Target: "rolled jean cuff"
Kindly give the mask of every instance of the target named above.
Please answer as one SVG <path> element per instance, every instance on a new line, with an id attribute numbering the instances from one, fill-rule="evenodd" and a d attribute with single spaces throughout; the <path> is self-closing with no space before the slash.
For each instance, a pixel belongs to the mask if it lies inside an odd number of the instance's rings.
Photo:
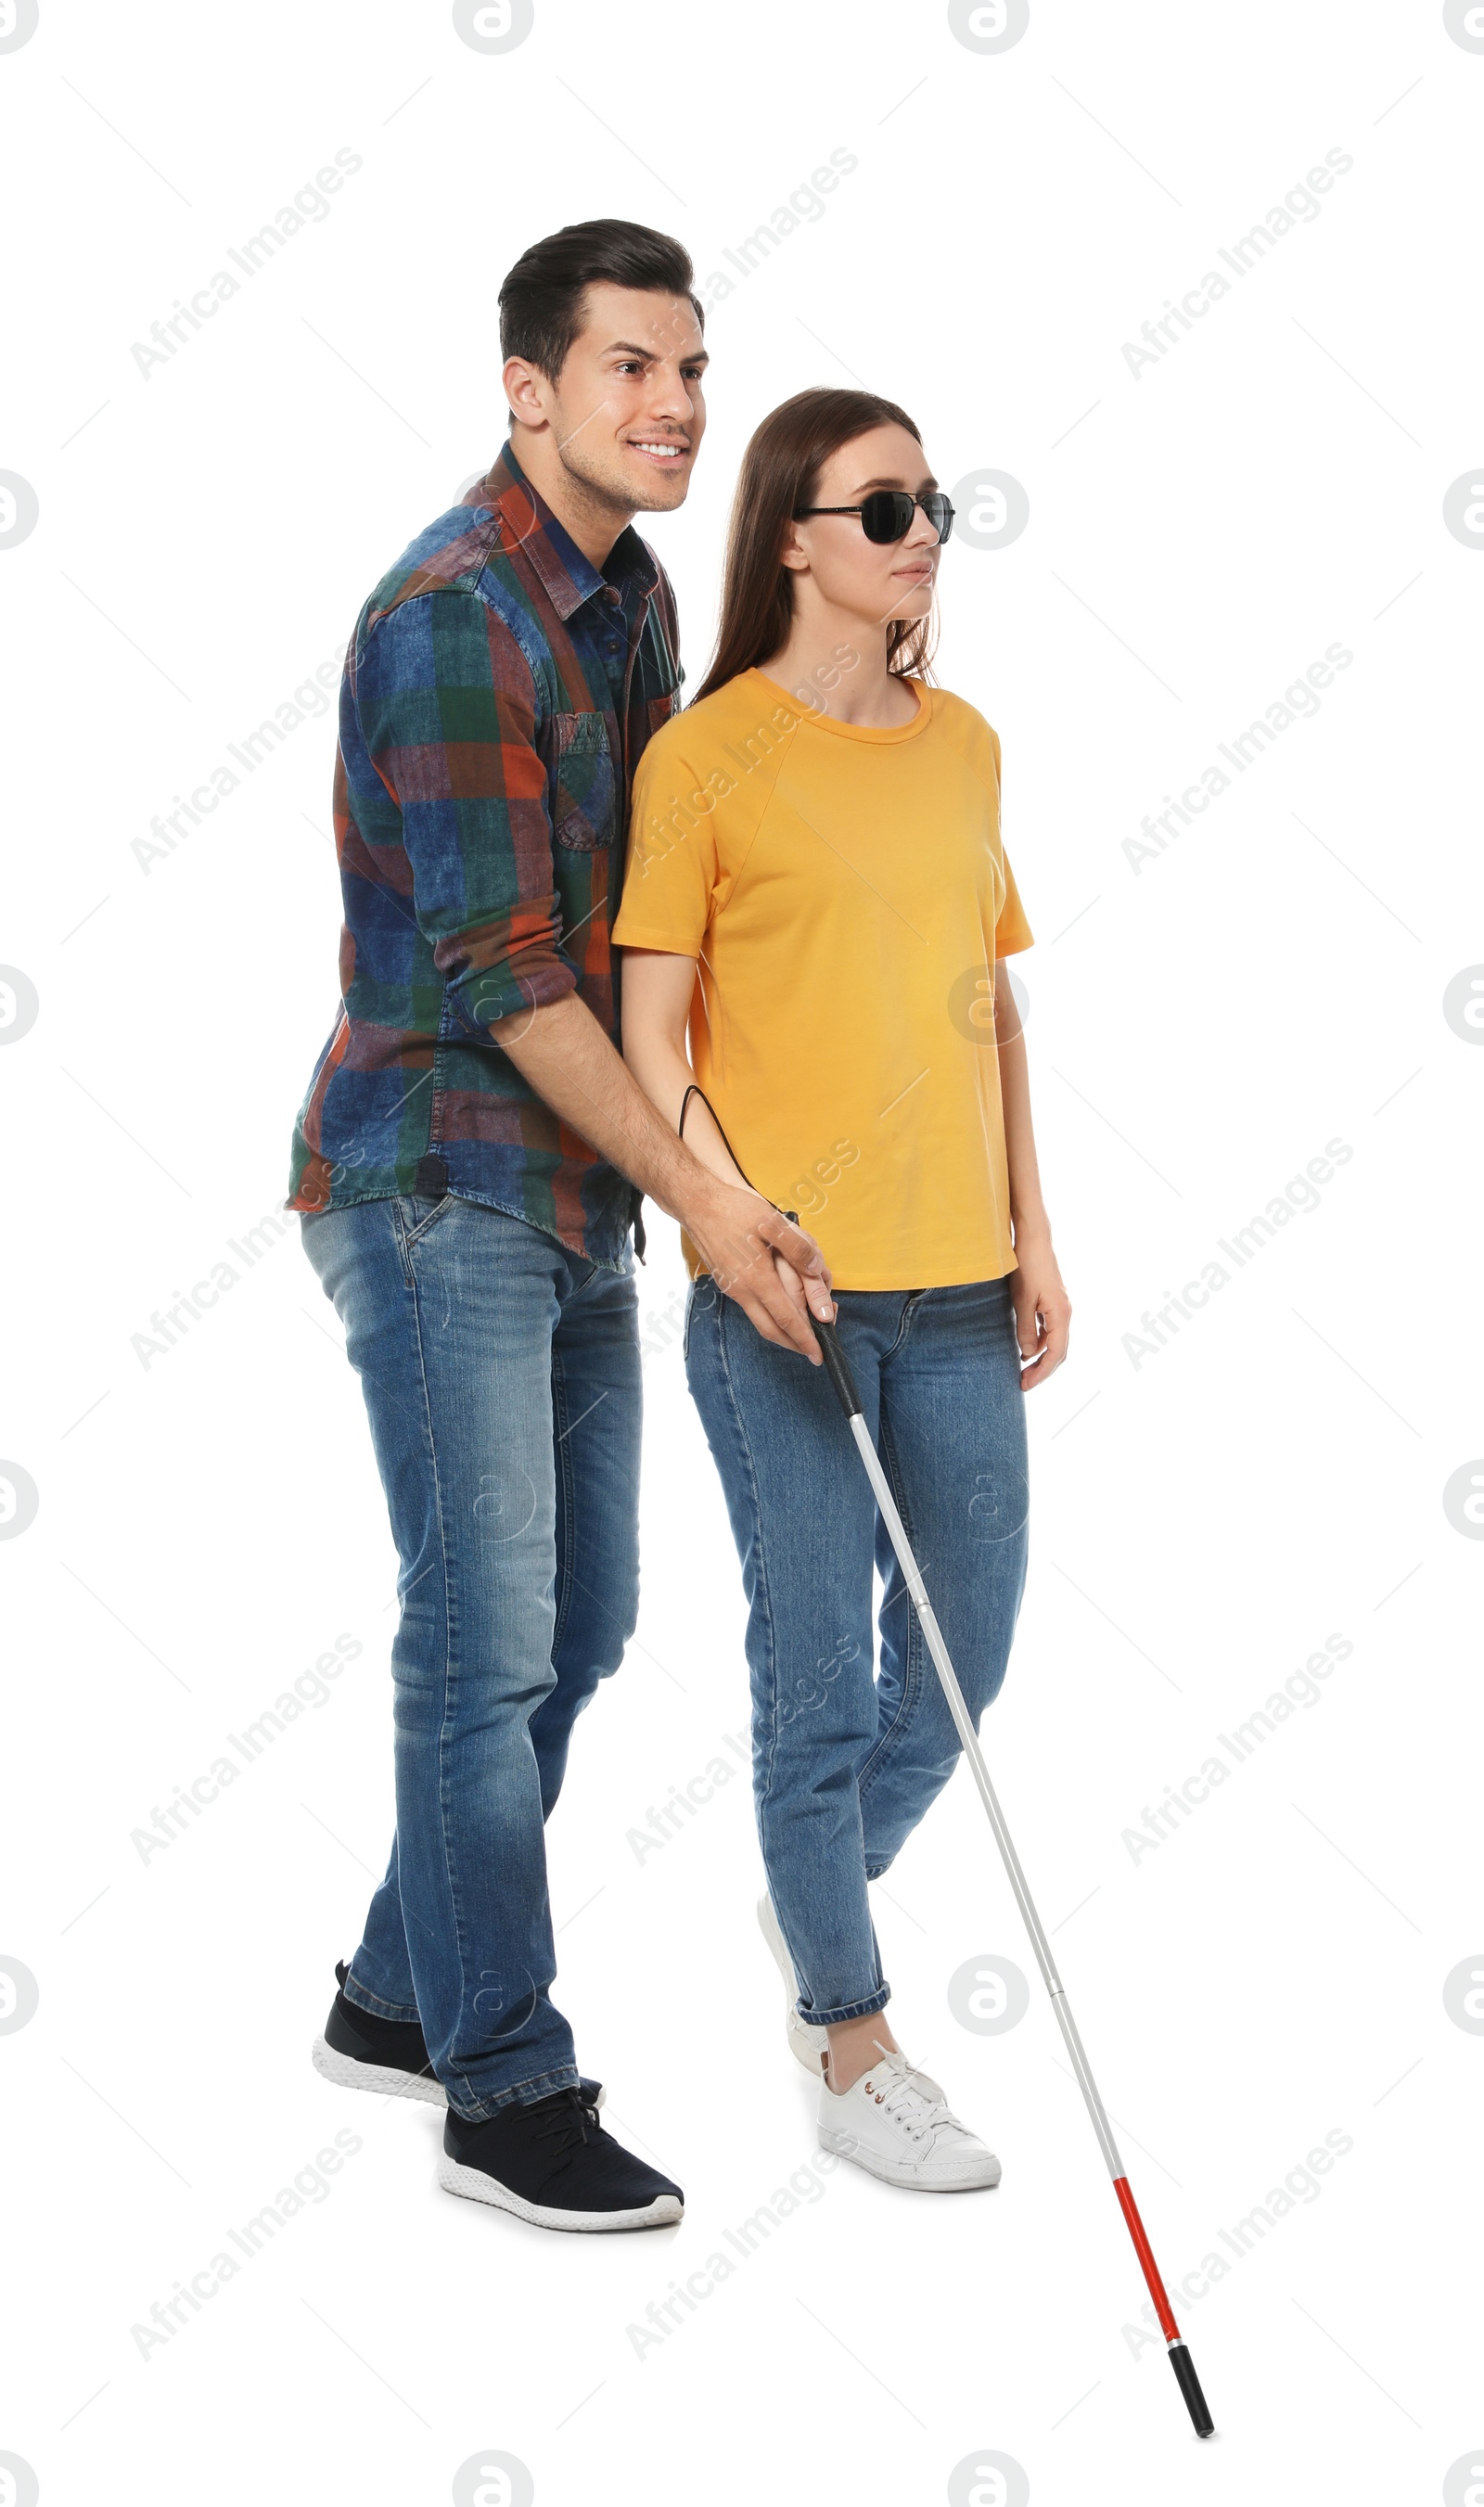
<path id="1" fill-rule="evenodd" d="M 347 1973 L 342 1991 L 350 2004 L 383 2019 L 404 2023 L 418 2023 L 420 2016 L 415 2003 L 411 2008 L 388 2003 L 368 1990 L 357 1979 L 352 1968 Z"/>
<path id="2" fill-rule="evenodd" d="M 821 2011 L 799 2011 L 799 2016 L 807 2024 L 822 2027 L 843 2023 L 883 2010 L 890 1997 L 890 1985 L 885 1982 L 876 1992 L 862 1999 Z"/>
<path id="3" fill-rule="evenodd" d="M 456 2098 L 447 2083 L 442 2084 L 448 2093 L 450 2107 L 463 2122 L 487 2121 L 511 2104 L 532 2104 L 561 2089 L 580 2087 L 580 2076 L 575 2065 L 563 2065 L 508 2088 L 480 2089 L 477 2085 L 459 2084 L 460 2095 Z"/>

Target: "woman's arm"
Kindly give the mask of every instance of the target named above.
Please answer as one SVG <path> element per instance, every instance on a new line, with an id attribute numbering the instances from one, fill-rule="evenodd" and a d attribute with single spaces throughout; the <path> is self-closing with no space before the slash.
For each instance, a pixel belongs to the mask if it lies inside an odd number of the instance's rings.
<path id="1" fill-rule="evenodd" d="M 630 948 L 623 952 L 622 980 L 623 1058 L 640 1089 L 672 1129 L 678 1129 L 686 1090 L 695 1082 L 687 1048 L 687 1026 L 696 984 L 697 960 L 672 953 Z M 729 1185 L 742 1184 L 759 1202 L 764 1200 L 746 1181 L 727 1147 L 720 1127 L 698 1093 L 685 1108 L 685 1145 L 702 1165 Z M 827 1276 L 802 1279 L 790 1263 L 775 1257 L 778 1278 L 796 1307 L 805 1302 L 826 1322 L 835 1316 Z"/>
<path id="2" fill-rule="evenodd" d="M 778 1244 L 812 1272 L 812 1286 L 823 1292 L 827 1274 L 813 1240 L 730 1175 L 721 1178 L 675 1137 L 618 1055 L 606 1033 L 574 993 L 523 1013 L 512 1011 L 497 1023 L 497 1040 L 547 1106 L 684 1225 L 717 1284 L 738 1300 L 761 1335 L 820 1363 L 820 1354 L 803 1301 L 781 1281 L 773 1257 Z"/>
<path id="3" fill-rule="evenodd" d="M 671 1128 L 678 1132 L 685 1090 L 695 1082 L 687 1049 L 687 1025 L 696 984 L 697 960 L 672 953 L 630 948 L 622 956 L 623 1057 L 641 1090 Z M 684 1140 L 694 1155 L 717 1177 L 731 1184 L 747 1181 L 727 1149 L 720 1130 L 699 1094 L 686 1108 Z"/>
<path id="4" fill-rule="evenodd" d="M 1005 960 L 995 965 L 995 1009 L 1013 1234 L 1019 1268 L 1011 1277 L 1021 1357 L 1027 1362 L 1021 1379 L 1023 1391 L 1044 1382 L 1067 1357 L 1071 1308 L 1051 1245 L 1050 1224 L 1042 1196 L 1033 1133 L 1024 1034 Z"/>

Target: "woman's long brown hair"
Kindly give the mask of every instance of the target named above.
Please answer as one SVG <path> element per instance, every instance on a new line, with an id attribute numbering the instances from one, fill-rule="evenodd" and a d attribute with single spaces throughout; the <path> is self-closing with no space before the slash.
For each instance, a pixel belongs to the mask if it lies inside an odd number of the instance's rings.
<path id="1" fill-rule="evenodd" d="M 813 502 L 819 473 L 830 456 L 858 436 L 883 424 L 897 423 L 922 443 L 917 423 L 897 404 L 863 390 L 814 386 L 796 395 L 772 412 L 757 428 L 745 449 L 729 523 L 720 621 L 714 657 L 693 704 L 779 651 L 786 642 L 794 614 L 793 573 L 780 560 L 796 507 Z M 891 620 L 887 627 L 887 666 L 894 674 L 926 673 L 936 634 L 932 615 L 920 620 Z"/>

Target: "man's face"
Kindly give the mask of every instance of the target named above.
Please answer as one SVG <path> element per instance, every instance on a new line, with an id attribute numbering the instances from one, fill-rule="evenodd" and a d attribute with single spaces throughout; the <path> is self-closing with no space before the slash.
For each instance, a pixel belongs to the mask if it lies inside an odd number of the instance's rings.
<path id="1" fill-rule="evenodd" d="M 706 419 L 702 378 L 707 361 L 699 325 L 688 298 L 600 282 L 587 289 L 584 324 L 555 383 L 525 360 L 512 358 L 505 369 L 506 386 L 521 422 L 542 428 L 562 467 L 600 502 L 624 513 L 672 510 L 684 500 Z"/>

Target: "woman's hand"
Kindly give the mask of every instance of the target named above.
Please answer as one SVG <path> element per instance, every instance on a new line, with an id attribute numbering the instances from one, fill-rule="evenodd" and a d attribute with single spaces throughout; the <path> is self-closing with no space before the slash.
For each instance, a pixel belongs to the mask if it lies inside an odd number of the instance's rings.
<path id="1" fill-rule="evenodd" d="M 822 1265 L 820 1272 L 806 1281 L 795 1267 L 781 1253 L 775 1251 L 773 1258 L 778 1281 L 796 1313 L 811 1315 L 825 1323 L 834 1323 L 837 1319 L 838 1309 L 831 1293 L 832 1276 L 827 1265 Z M 805 1230 L 807 1242 L 814 1243 Z"/>
<path id="2" fill-rule="evenodd" d="M 1067 1358 L 1071 1307 L 1051 1244 L 1049 1228 L 1039 1226 L 1023 1231 L 1017 1227 L 1014 1244 L 1020 1267 L 1010 1276 L 1020 1356 L 1026 1362 L 1020 1380 L 1025 1393 L 1047 1381 Z"/>

